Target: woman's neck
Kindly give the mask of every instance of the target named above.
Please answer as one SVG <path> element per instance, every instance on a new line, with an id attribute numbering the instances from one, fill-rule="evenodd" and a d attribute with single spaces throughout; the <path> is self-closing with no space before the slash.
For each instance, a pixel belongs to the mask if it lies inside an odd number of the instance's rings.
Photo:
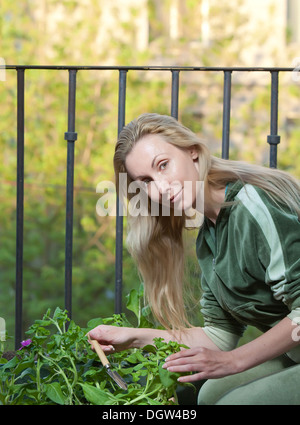
<path id="1" fill-rule="evenodd" d="M 217 188 L 213 187 L 209 184 L 205 186 L 204 193 L 204 214 L 211 222 L 215 224 L 221 208 L 221 206 L 224 202 L 225 198 L 225 187 L 220 188 Z"/>

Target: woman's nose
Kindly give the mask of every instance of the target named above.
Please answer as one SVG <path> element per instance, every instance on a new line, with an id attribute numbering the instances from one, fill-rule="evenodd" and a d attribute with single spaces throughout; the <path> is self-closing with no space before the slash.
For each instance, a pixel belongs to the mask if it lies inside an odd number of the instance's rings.
<path id="1" fill-rule="evenodd" d="M 170 191 L 170 187 L 169 183 L 165 180 L 159 180 L 154 182 L 159 194 L 161 196 L 168 193 Z"/>
<path id="2" fill-rule="evenodd" d="M 168 192 L 170 191 L 170 187 L 169 183 L 165 180 L 153 180 L 151 183 L 148 194 L 153 201 L 160 202 L 168 196 Z"/>

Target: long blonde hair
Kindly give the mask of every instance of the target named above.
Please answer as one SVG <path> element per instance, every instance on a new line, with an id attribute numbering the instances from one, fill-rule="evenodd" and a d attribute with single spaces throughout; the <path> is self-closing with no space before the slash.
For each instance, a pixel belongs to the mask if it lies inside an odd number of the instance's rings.
<path id="1" fill-rule="evenodd" d="M 149 304 L 154 315 L 161 324 L 169 329 L 181 329 L 186 326 L 190 326 L 186 313 L 184 293 L 184 272 L 185 266 L 183 232 L 186 220 L 185 215 L 175 217 L 170 208 L 171 215 L 167 217 L 161 214 L 154 216 L 149 215 L 128 216 L 128 224 L 127 247 L 135 261 L 144 283 L 146 300 Z M 126 157 L 131 151 L 135 144 L 146 135 L 153 134 L 161 135 L 167 142 L 181 148 L 197 147 L 199 167 L 199 181 L 204 181 L 205 185 L 217 188 L 225 187 L 226 183 L 240 180 L 244 183 L 253 184 L 265 190 L 273 200 L 280 204 L 285 204 L 300 217 L 300 188 L 298 182 L 288 174 L 281 171 L 237 161 L 224 160 L 211 155 L 204 142 L 195 134 L 172 117 L 150 113 L 146 113 L 129 123 L 120 133 L 116 146 L 114 158 L 114 166 L 118 193 L 119 173 L 127 173 L 125 162 Z M 127 187 L 132 181 L 128 174 Z M 130 195 L 127 190 L 128 200 Z"/>

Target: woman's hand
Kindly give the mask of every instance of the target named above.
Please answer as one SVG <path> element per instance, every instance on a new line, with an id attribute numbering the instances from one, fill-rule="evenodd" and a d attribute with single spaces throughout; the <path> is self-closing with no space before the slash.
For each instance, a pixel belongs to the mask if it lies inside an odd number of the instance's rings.
<path id="1" fill-rule="evenodd" d="M 110 354 L 116 351 L 122 351 L 133 347 L 133 343 L 135 338 L 134 333 L 134 328 L 119 327 L 107 325 L 100 325 L 92 329 L 88 334 L 89 340 L 97 340 L 100 344 L 103 350 L 106 354 Z"/>
<path id="2" fill-rule="evenodd" d="M 141 348 L 148 344 L 153 344 L 153 338 L 161 337 L 167 341 L 171 340 L 171 335 L 169 335 L 167 331 L 149 328 L 140 328 L 120 327 L 108 325 L 100 325 L 92 329 L 88 334 L 90 340 L 94 339 L 98 341 L 106 354 L 110 354 L 116 351 L 122 351 L 131 348 Z"/>
<path id="3" fill-rule="evenodd" d="M 228 351 L 216 351 L 201 347 L 193 347 L 195 348 L 182 350 L 180 352 L 173 354 L 166 359 L 163 367 L 172 372 L 196 372 L 195 374 L 183 376 L 177 380 L 181 382 L 192 382 L 204 379 L 214 378 L 218 378 L 236 373 L 237 371 L 235 366 L 232 352 Z"/>

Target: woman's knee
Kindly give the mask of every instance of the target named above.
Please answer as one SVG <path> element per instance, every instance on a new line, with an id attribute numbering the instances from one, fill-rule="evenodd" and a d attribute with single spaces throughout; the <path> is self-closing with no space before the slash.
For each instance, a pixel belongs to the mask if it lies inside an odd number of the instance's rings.
<path id="1" fill-rule="evenodd" d="M 225 390 L 223 389 L 222 380 L 223 379 L 208 379 L 202 386 L 198 394 L 198 405 L 214 405 L 219 398 L 223 395 Z"/>
<path id="2" fill-rule="evenodd" d="M 203 405 L 212 405 L 214 404 L 229 392 L 258 379 L 273 374 L 291 366 L 294 363 L 285 356 L 281 356 L 277 358 L 240 373 L 222 378 L 207 380 L 199 392 L 198 397 L 198 404 Z"/>
<path id="3" fill-rule="evenodd" d="M 218 405 L 300 405 L 300 391 L 299 387 L 300 373 L 300 365 L 296 365 L 276 373 L 266 376 L 232 390 L 219 399 L 216 403 Z"/>

